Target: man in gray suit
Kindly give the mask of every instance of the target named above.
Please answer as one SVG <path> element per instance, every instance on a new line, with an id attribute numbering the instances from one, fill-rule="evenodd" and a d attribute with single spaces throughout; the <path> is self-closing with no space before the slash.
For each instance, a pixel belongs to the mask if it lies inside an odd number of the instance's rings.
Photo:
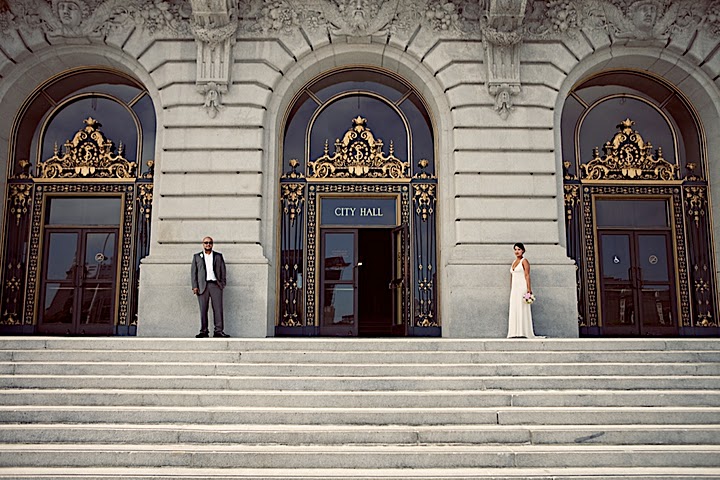
<path id="1" fill-rule="evenodd" d="M 203 242 L 203 251 L 193 255 L 193 260 L 191 266 L 191 279 L 192 291 L 198 298 L 200 309 L 201 330 L 195 338 L 209 338 L 208 321 L 208 311 L 210 302 L 212 302 L 214 325 L 214 332 L 213 337 L 230 337 L 224 333 L 223 306 L 223 290 L 226 284 L 226 268 L 222 253 L 212 251 L 214 242 L 211 237 L 204 237 Z"/>

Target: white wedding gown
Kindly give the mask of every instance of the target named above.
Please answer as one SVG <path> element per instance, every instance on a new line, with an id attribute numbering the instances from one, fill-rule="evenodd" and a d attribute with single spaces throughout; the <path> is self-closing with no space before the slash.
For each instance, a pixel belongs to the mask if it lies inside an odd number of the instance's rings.
<path id="1" fill-rule="evenodd" d="M 510 269 L 512 279 L 509 306 L 509 315 L 508 338 L 516 337 L 537 338 L 533 331 L 531 305 L 526 303 L 523 299 L 523 295 L 527 292 L 527 284 L 522 259 L 515 268 Z"/>

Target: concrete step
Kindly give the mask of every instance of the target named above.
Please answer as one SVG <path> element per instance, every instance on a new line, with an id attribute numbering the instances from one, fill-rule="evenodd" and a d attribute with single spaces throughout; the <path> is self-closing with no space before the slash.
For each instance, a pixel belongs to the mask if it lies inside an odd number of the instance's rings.
<path id="1" fill-rule="evenodd" d="M 608 351 L 386 351 L 323 351 L 235 350 L 236 345 L 230 344 L 227 350 L 136 350 L 98 350 L 94 349 L 72 350 L 59 349 L 49 350 L 30 349 L 24 350 L 0 350 L 0 362 L 93 362 L 216 363 L 246 363 L 269 364 L 277 363 L 296 364 L 438 364 L 442 363 L 461 364 L 489 364 L 526 363 L 533 364 L 556 363 L 614 363 L 619 362 L 627 364 L 719 362 L 720 350 L 654 351 L 623 351 L 621 358 L 616 350 Z"/>
<path id="2" fill-rule="evenodd" d="M 456 480 L 460 479 L 525 480 L 583 480 L 590 479 L 615 480 L 720 480 L 720 471 L 716 468 L 688 467 L 684 468 L 674 467 L 661 468 L 652 467 L 544 468 L 472 468 L 376 469 L 367 468 L 351 469 L 330 468 L 314 469 L 276 468 L 271 469 L 227 468 L 196 468 L 173 467 L 140 468 L 136 467 L 92 468 L 40 468 L 36 467 L 16 468 L 0 468 L 0 478 L 50 480 L 70 478 L 80 478 L 87 480 L 121 479 L 126 480 L 199 480 L 216 479 L 259 480 L 282 479 L 323 480 L 376 480 L 380 479 L 417 480 Z"/>
<path id="3" fill-rule="evenodd" d="M 128 375 L 138 374 L 147 375 L 213 375 L 274 377 L 292 375 L 311 377 L 316 376 L 386 377 L 409 376 L 470 376 L 563 376 L 568 377 L 629 375 L 638 376 L 673 376 L 682 375 L 705 376 L 720 376 L 720 363 L 656 363 L 639 365 L 631 363 L 613 363 L 493 364 L 363 364 L 296 364 L 282 363 L 268 364 L 234 363 L 138 362 L 69 362 L 0 362 L 0 374 L 35 375 L 97 375 L 108 372 L 122 372 Z"/>
<path id="4" fill-rule="evenodd" d="M 358 408 L 417 408 L 431 405 L 435 407 L 474 407 L 537 406 L 608 407 L 617 406 L 650 407 L 667 406 L 671 407 L 692 406 L 720 407 L 720 390 L 687 390 L 677 391 L 657 390 L 635 391 L 589 390 L 548 391 L 542 390 L 516 390 L 402 391 L 316 391 L 268 390 L 264 391 L 248 390 L 244 391 L 171 389 L 149 389 L 0 389 L 0 405 L 9 405 L 101 406 L 105 405 L 122 406 L 167 406 L 190 407 L 196 406 L 279 407 L 287 406 L 340 408 L 350 406 Z"/>
<path id="5" fill-rule="evenodd" d="M 331 389 L 336 391 L 425 390 L 587 390 L 591 389 L 620 390 L 716 390 L 720 384 L 720 376 L 711 375 L 701 376 L 685 375 L 639 376 L 633 375 L 611 376 L 606 375 L 598 376 L 589 375 L 576 377 L 560 376 L 441 376 L 354 377 L 332 376 L 317 377 L 287 376 L 264 377 L 260 376 L 188 375 L 145 375 L 135 374 L 127 375 L 109 372 L 104 375 L 0 375 L 0 388 L 6 388 L 131 389 L 141 389 L 150 386 L 159 389 L 246 390 L 322 390 Z"/>
<path id="6" fill-rule="evenodd" d="M 130 419 L 139 424 L 165 424 L 169 423 L 192 424 L 280 424 L 347 425 L 457 425 L 465 424 L 508 425 L 601 425 L 605 424 L 634 425 L 689 424 L 694 425 L 720 425 L 720 407 L 505 407 L 451 408 L 447 407 L 407 408 L 299 408 L 294 406 L 269 408 L 257 407 L 160 407 L 138 406 L 21 406 L 0 406 L 0 423 L 124 423 Z"/>
<path id="7" fill-rule="evenodd" d="M 529 445 L 720 445 L 720 425 L 597 425 L 589 426 L 555 425 L 519 426 L 497 425 L 460 425 L 412 426 L 390 425 L 361 426 L 345 425 L 268 425 L 236 424 L 219 425 L 205 424 L 187 425 L 169 424 L 165 425 L 118 423 L 82 424 L 49 424 L 0 424 L 0 443 L 25 444 L 54 443 L 99 444 L 228 444 L 271 445 L 428 445 L 436 444 L 497 445 L 504 444 Z"/>
<path id="8" fill-rule="evenodd" d="M 375 339 L 353 338 L 312 338 L 216 339 L 189 339 L 126 337 L 7 337 L 0 345 L 0 350 L 12 351 L 33 349 L 44 350 L 93 350 L 97 351 L 136 350 L 214 351 L 235 351 L 314 352 L 352 351 L 359 352 L 466 352 L 565 351 L 569 352 L 620 351 L 720 351 L 720 343 L 715 339 L 689 338 L 603 338 L 581 339 L 454 339 L 432 338 L 397 338 Z"/>
<path id="9" fill-rule="evenodd" d="M 720 468 L 720 446 L 714 445 L 673 446 L 653 445 L 631 445 L 615 446 L 593 445 L 553 446 L 540 445 L 489 446 L 454 445 L 406 446 L 355 445 L 334 447 L 306 445 L 301 446 L 241 445 L 219 444 L 210 445 L 184 444 L 160 445 L 117 445 L 71 444 L 35 445 L 1 444 L 0 449 L 0 467 L 33 467 L 41 464 L 50 467 L 151 467 L 160 465 L 169 467 L 239 468 L 366 468 L 371 465 L 375 468 L 480 468 L 625 467 L 693 467 Z"/>

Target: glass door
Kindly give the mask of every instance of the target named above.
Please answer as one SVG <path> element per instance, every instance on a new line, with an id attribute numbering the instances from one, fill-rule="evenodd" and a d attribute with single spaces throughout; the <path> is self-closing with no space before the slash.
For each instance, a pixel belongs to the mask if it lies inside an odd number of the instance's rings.
<path id="1" fill-rule="evenodd" d="M 409 296 L 410 275 L 408 257 L 405 250 L 409 248 L 408 238 L 409 236 L 409 229 L 407 225 L 402 225 L 392 230 L 392 247 L 393 252 L 392 271 L 392 280 L 389 286 L 393 291 L 393 333 L 397 335 L 406 335 L 410 319 L 409 304 L 405 301 Z"/>
<path id="2" fill-rule="evenodd" d="M 358 336 L 357 302 L 358 287 L 358 274 L 357 269 L 363 267 L 357 260 L 358 243 L 358 231 L 353 229 L 333 230 L 327 230 L 323 229 L 321 237 L 321 288 L 320 335 L 341 336 Z"/>
<path id="3" fill-rule="evenodd" d="M 117 228 L 45 228 L 43 256 L 44 260 L 41 281 L 41 303 L 39 311 L 39 331 L 43 333 L 66 334 L 112 335 L 115 322 L 115 303 L 117 279 Z"/>
<path id="4" fill-rule="evenodd" d="M 598 231 L 600 250 L 602 312 L 604 333 L 611 335 L 671 335 L 677 333 L 677 313 L 674 276 L 674 258 L 672 254 L 670 233 L 666 231 Z"/>

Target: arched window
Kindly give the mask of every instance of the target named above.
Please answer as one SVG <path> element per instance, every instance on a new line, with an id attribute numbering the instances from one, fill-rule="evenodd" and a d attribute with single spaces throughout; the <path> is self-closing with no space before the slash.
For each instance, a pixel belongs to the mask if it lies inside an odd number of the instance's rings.
<path id="1" fill-rule="evenodd" d="M 148 250 L 156 122 L 154 106 L 145 88 L 131 77 L 110 69 L 98 67 L 70 70 L 40 85 L 26 100 L 17 115 L 13 126 L 8 175 L 8 208 L 5 219 L 4 261 L 2 300 L 3 316 L 0 320 L 0 330 L 57 334 L 134 334 L 135 326 L 137 267 Z"/>
<path id="2" fill-rule="evenodd" d="M 568 254 L 578 262 L 579 318 L 581 333 L 592 335 L 704 335 L 717 333 L 717 310 L 707 187 L 707 158 L 702 127 L 692 106 L 680 91 L 667 81 L 641 71 L 611 71 L 598 74 L 577 84 L 566 99 L 562 116 L 562 137 Z"/>
<path id="3" fill-rule="evenodd" d="M 282 175 L 280 182 L 282 212 L 280 230 L 279 301 L 276 334 L 281 335 L 440 335 L 440 326 L 436 311 L 435 202 L 437 191 L 434 129 L 426 104 L 416 90 L 401 78 L 386 71 L 368 67 L 339 69 L 320 76 L 307 84 L 292 101 L 285 117 L 280 158 Z"/>

